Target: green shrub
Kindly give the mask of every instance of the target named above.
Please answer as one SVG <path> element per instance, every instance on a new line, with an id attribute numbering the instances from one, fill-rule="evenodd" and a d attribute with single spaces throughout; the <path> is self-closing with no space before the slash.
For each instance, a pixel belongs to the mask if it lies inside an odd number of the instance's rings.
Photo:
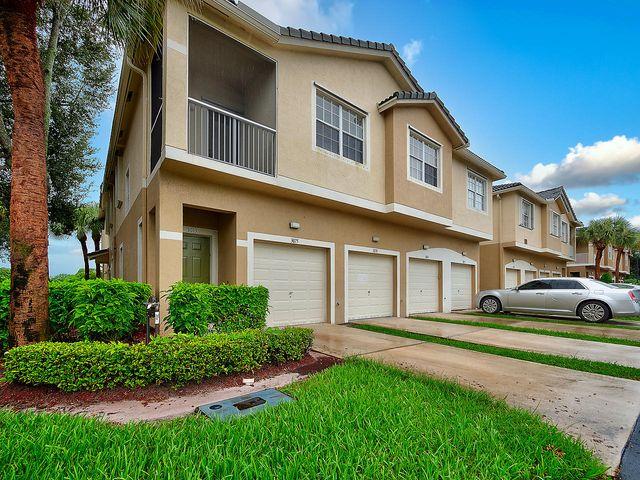
<path id="1" fill-rule="evenodd" d="M 173 285 L 167 296 L 169 304 L 169 313 L 166 320 L 176 333 L 187 333 L 200 335 L 210 332 L 231 332 L 254 328 L 261 328 L 265 326 L 268 307 L 268 290 L 263 286 L 194 284 L 179 282 Z"/>
<path id="2" fill-rule="evenodd" d="M 73 279 L 78 280 L 84 280 L 84 268 L 80 268 L 75 274 L 69 274 L 61 273 L 63 274 L 58 274 L 52 277 L 50 277 L 50 281 L 73 280 Z M 96 279 L 96 274 L 95 269 L 90 269 L 89 276 L 90 279 Z"/>
<path id="3" fill-rule="evenodd" d="M 252 371 L 267 363 L 277 363 L 302 358 L 312 343 L 312 330 L 291 327 L 283 330 L 266 329 L 262 330 L 255 329 L 231 333 L 209 334 L 201 336 L 182 334 L 154 339 L 149 345 L 137 344 L 90 342 L 63 343 L 59 342 L 44 342 L 12 349 L 5 354 L 5 376 L 8 381 L 32 385 L 52 385 L 66 391 L 93 390 L 118 386 L 139 387 L 155 383 L 168 383 L 179 385 L 220 375 Z"/>
<path id="4" fill-rule="evenodd" d="M 607 283 L 613 283 L 613 277 L 611 273 L 610 272 L 606 272 L 602 274 L 600 278 L 600 281 Z"/>
<path id="5" fill-rule="evenodd" d="M 10 280 L 10 275 L 11 271 L 10 268 L 6 267 L 0 267 L 0 282 L 7 280 Z"/>
<path id="6" fill-rule="evenodd" d="M 49 282 L 49 307 L 51 334 L 53 340 L 122 340 L 130 337 L 140 325 L 146 321 L 146 303 L 151 293 L 151 287 L 146 284 L 116 280 L 107 281 L 100 279 L 86 281 L 73 277 L 63 280 Z M 4 351 L 7 347 L 7 322 L 9 315 L 9 300 L 10 280 L 0 281 L 0 348 Z"/>

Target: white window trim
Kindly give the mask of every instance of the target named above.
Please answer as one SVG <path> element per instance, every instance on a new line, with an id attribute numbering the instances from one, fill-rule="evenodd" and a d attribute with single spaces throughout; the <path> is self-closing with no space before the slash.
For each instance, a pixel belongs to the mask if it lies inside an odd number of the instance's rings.
<path id="1" fill-rule="evenodd" d="M 489 204 L 488 192 L 489 190 L 489 182 L 487 178 L 471 169 L 467 168 L 466 191 L 466 204 L 468 209 L 478 213 L 488 214 Z M 469 189 L 469 178 L 471 174 L 481 179 L 485 182 L 484 203 L 484 209 L 478 209 L 469 205 L 468 195 Z"/>
<path id="2" fill-rule="evenodd" d="M 442 193 L 443 177 L 442 167 L 443 163 L 442 158 L 443 147 L 441 143 L 438 142 L 411 125 L 407 123 L 407 137 L 406 141 L 407 149 L 406 156 L 407 180 L 440 193 Z M 411 158 L 410 151 L 410 140 L 412 131 L 416 134 L 422 137 L 427 141 L 435 145 L 438 149 L 437 169 L 438 179 L 438 185 L 434 186 L 426 182 L 413 178 L 410 173 Z"/>
<path id="3" fill-rule="evenodd" d="M 312 150 L 317 153 L 340 161 L 355 167 L 370 171 L 370 116 L 368 112 L 316 82 L 312 82 L 311 108 L 312 134 Z M 343 156 L 341 153 L 337 154 L 316 145 L 316 123 L 317 119 L 316 108 L 316 96 L 318 91 L 327 96 L 332 98 L 338 103 L 358 112 L 364 116 L 364 127 L 363 132 L 364 136 L 363 143 L 363 163 L 361 164 L 349 158 Z M 340 150 L 342 153 L 342 128 L 340 128 L 340 139 L 339 137 Z M 340 121 L 342 126 L 342 114 L 340 114 Z"/>
<path id="4" fill-rule="evenodd" d="M 560 214 L 554 211 L 551 211 L 550 233 L 550 235 L 560 239 L 561 236 L 561 226 L 562 222 Z M 554 233 L 555 219 L 557 218 L 558 220 L 558 229 L 557 233 Z"/>
<path id="5" fill-rule="evenodd" d="M 522 197 L 520 197 L 519 208 L 519 226 L 526 229 L 533 230 L 535 227 L 535 208 L 533 203 L 529 201 Z M 531 206 L 531 210 L 530 221 L 531 226 L 527 226 L 522 224 L 523 212 L 523 205 L 525 202 Z"/>
<path id="6" fill-rule="evenodd" d="M 569 242 L 570 235 L 570 231 L 568 222 L 562 221 L 561 219 L 560 234 L 562 242 L 568 244 Z M 563 233 L 563 226 L 565 226 L 566 224 L 566 239 Z"/>

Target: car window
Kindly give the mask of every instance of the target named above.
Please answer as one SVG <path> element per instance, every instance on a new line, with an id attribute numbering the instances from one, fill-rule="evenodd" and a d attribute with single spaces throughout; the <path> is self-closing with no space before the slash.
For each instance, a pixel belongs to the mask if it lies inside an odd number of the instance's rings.
<path id="1" fill-rule="evenodd" d="M 546 290 L 551 288 L 550 281 L 546 280 L 535 280 L 524 284 L 519 287 L 518 286 L 518 290 Z"/>
<path id="2" fill-rule="evenodd" d="M 612 286 L 612 285 L 598 280 L 592 279 L 590 279 L 590 281 L 595 283 L 600 287 L 606 288 L 609 289 L 615 289 L 618 287 Z"/>
<path id="3" fill-rule="evenodd" d="M 575 280 L 566 280 L 550 280 L 551 285 L 553 290 L 566 289 L 571 289 L 573 290 L 578 289 L 585 289 L 585 287 L 579 282 Z"/>

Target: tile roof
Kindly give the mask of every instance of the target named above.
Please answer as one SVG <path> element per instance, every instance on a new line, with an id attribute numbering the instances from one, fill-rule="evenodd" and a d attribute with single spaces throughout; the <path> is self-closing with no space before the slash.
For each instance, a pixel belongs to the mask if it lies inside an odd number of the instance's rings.
<path id="1" fill-rule="evenodd" d="M 537 194 L 544 198 L 548 200 L 554 200 L 560 197 L 564 197 L 566 203 L 574 218 L 578 220 L 577 216 L 563 186 L 557 186 L 549 189 L 537 192 Z"/>
<path id="2" fill-rule="evenodd" d="M 393 44 L 358 39 L 351 37 L 346 37 L 314 31 L 309 31 L 304 29 L 291 27 L 280 27 L 280 35 L 287 37 L 298 38 L 306 40 L 322 42 L 345 46 L 355 47 L 381 51 L 386 51 L 391 53 L 397 61 L 403 71 L 415 86 L 419 92 L 424 92 L 418 81 L 413 75 Z"/>
<path id="3" fill-rule="evenodd" d="M 495 185 L 493 185 L 493 192 L 498 192 L 518 186 L 520 186 L 523 184 L 520 182 L 514 182 L 510 183 L 506 183 Z"/>
<path id="4" fill-rule="evenodd" d="M 388 97 L 379 102 L 379 106 L 394 99 L 401 100 L 428 100 L 435 101 L 441 108 L 449 120 L 464 140 L 467 145 L 469 144 L 469 140 L 459 124 L 457 122 L 442 100 L 435 92 L 413 91 L 396 91 Z"/>

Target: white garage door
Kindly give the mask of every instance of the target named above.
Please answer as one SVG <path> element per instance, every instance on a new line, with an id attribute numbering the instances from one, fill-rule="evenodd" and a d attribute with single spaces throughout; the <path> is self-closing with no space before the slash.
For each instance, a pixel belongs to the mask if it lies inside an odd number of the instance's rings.
<path id="1" fill-rule="evenodd" d="M 392 316 L 394 312 L 393 305 L 393 297 L 394 277 L 393 279 L 394 258 L 386 255 L 379 255 L 350 252 L 348 260 L 348 320 L 367 318 Z"/>
<path id="2" fill-rule="evenodd" d="M 528 282 L 534 280 L 536 277 L 536 272 L 532 271 L 525 271 L 525 281 Z"/>
<path id="3" fill-rule="evenodd" d="M 326 266 L 326 250 L 319 248 L 314 248 L 281 244 L 261 243 L 256 243 L 254 251 L 254 284 L 262 285 L 269 289 L 269 314 L 267 320 L 268 326 L 278 326 L 326 322 L 326 285 L 327 281 Z"/>
<path id="4" fill-rule="evenodd" d="M 560 272 L 553 272 L 552 275 L 554 277 L 560 277 L 562 276 Z"/>
<path id="5" fill-rule="evenodd" d="M 519 283 L 518 278 L 519 274 L 519 270 L 508 268 L 506 269 L 505 282 L 505 288 L 508 288 L 507 289 L 516 287 Z"/>
<path id="6" fill-rule="evenodd" d="M 440 304 L 439 300 L 440 294 L 439 266 L 437 262 L 419 259 L 409 259 L 409 265 L 408 280 L 409 284 L 408 315 L 419 313 L 432 312 L 438 311 Z"/>
<path id="7" fill-rule="evenodd" d="M 451 306 L 452 310 L 459 310 L 472 308 L 472 267 L 473 266 L 453 263 L 451 265 L 451 289 L 452 287 Z"/>
<path id="8" fill-rule="evenodd" d="M 539 273 L 539 278 L 548 278 L 549 276 L 549 272 L 545 272 L 541 271 Z"/>

